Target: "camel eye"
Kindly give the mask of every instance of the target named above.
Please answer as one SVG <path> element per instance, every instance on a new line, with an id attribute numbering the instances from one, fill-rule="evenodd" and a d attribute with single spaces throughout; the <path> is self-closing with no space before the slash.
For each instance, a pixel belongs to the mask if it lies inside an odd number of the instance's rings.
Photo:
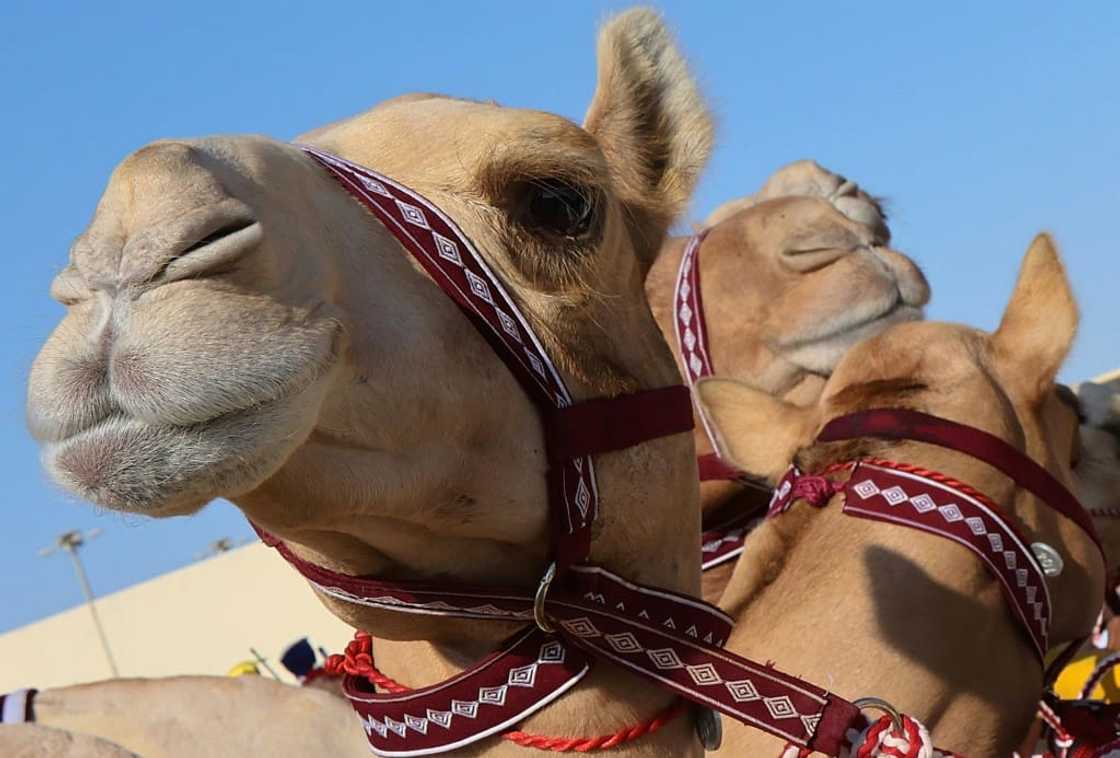
<path id="1" fill-rule="evenodd" d="M 595 217 L 596 205 L 594 194 L 590 191 L 557 179 L 542 179 L 527 183 L 524 188 L 523 222 L 532 229 L 571 239 L 585 236 L 590 230 Z"/>

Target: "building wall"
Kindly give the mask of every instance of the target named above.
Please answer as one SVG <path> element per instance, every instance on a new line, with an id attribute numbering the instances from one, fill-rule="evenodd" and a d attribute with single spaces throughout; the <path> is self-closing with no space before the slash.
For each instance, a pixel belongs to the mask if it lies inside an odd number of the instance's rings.
<path id="1" fill-rule="evenodd" d="M 338 653 L 350 638 L 353 631 L 326 611 L 315 597 L 304 580 L 273 551 L 257 542 L 97 599 L 97 608 L 121 676 L 160 676 L 180 674 L 224 675 L 234 664 L 252 657 L 249 648 L 254 647 L 285 680 L 292 681 L 278 660 L 282 650 L 300 637 L 308 636 L 313 645 Z M 110 678 L 110 672 L 87 607 L 83 605 L 0 635 L 0 692 L 27 686 L 45 688 Z"/>

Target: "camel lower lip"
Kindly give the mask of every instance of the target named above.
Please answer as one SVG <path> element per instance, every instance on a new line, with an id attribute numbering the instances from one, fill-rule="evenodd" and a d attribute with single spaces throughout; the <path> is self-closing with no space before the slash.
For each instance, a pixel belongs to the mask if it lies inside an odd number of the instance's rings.
<path id="1" fill-rule="evenodd" d="M 110 509 L 153 516 L 165 516 L 192 512 L 216 497 L 236 495 L 256 485 L 276 470 L 303 438 L 299 435 L 300 417 L 297 404 L 276 401 L 225 415 L 204 425 L 185 427 L 152 425 L 132 418 L 111 417 L 59 442 L 44 445 L 43 462 L 56 480 L 79 496 Z M 289 440 L 290 444 L 277 448 L 276 438 Z"/>

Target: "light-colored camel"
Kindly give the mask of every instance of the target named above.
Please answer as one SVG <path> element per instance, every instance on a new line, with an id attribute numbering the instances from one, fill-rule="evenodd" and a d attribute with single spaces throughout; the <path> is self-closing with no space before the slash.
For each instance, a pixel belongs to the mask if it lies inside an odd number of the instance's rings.
<path id="1" fill-rule="evenodd" d="M 119 679 L 41 691 L 34 699 L 35 723 L 77 735 L 95 735 L 144 756 L 242 756 L 265 755 L 302 756 L 368 756 L 364 734 L 356 728 L 351 705 L 337 695 L 313 687 L 297 688 L 265 677 L 204 677 L 184 676 L 155 679 Z M 15 726 L 0 726 L 0 755 L 8 756 L 19 737 Z M 36 756 L 68 755 L 46 746 Z"/>
<path id="2" fill-rule="evenodd" d="M 898 263 L 897 254 L 883 248 L 861 246 L 885 244 L 889 237 L 880 208 L 855 185 L 809 161 L 800 161 L 776 171 L 758 195 L 774 200 L 777 186 L 788 196 L 806 198 L 806 202 L 783 203 L 763 202 L 744 214 L 753 222 L 732 227 L 742 244 L 734 247 L 725 239 L 705 247 L 705 259 L 716 256 L 735 258 L 746 268 L 776 272 L 768 277 L 740 275 L 735 279 L 742 291 L 777 285 L 785 289 L 800 285 L 803 276 L 813 280 L 811 286 L 800 288 L 804 298 L 831 297 L 830 276 L 842 279 L 855 275 L 865 286 L 856 293 L 867 300 L 878 299 L 895 287 L 914 308 L 924 303 L 928 293 L 924 279 L 913 264 Z M 219 703 L 231 687 L 221 679 L 204 677 L 174 679 L 173 686 L 159 688 L 152 682 L 106 685 L 115 692 L 137 687 L 137 701 L 165 710 L 172 703 L 190 699 L 193 688 L 210 703 Z M 760 350 L 783 351 L 780 344 L 768 344 L 772 330 L 756 336 L 755 331 L 768 325 L 750 318 L 750 314 L 724 301 L 736 292 L 730 287 L 713 287 L 708 307 L 724 328 L 719 337 L 760 344 Z M 656 262 L 646 286 L 661 328 L 672 341 L 672 316 L 667 314 L 662 302 L 672 298 L 672 279 L 682 246 L 675 239 L 664 246 L 662 255 L 673 259 L 670 267 Z M 62 688 L 41 693 L 40 718 L 59 724 L 56 707 L 81 697 L 85 714 L 96 705 L 94 684 L 76 688 Z M 783 265 L 782 258 L 790 254 L 788 245 L 794 240 L 819 247 L 835 244 L 834 259 L 813 271 L 803 271 Z M 307 707 L 302 722 L 314 731 L 315 713 L 322 712 L 325 725 L 337 715 L 317 702 Z M 735 377 L 762 386 L 766 368 L 760 360 Z M 297 693 L 274 684 L 280 707 L 295 711 L 288 703 L 299 702 Z M 187 729 L 201 714 L 193 710 L 176 712 L 182 729 Z M 105 735 L 122 733 L 120 728 L 86 723 L 83 728 Z M 239 700 L 235 711 L 250 725 L 251 702 Z M 415 681 L 430 681 L 439 677 L 439 668 L 433 672 L 414 671 Z M 262 724 L 271 710 L 263 693 L 252 702 L 260 702 Z M 890 310 L 884 317 L 870 323 L 884 330 L 896 315 Z M 733 565 L 729 564 L 710 600 L 717 600 Z M 804 379 L 818 376 L 803 368 L 805 376 L 797 384 L 803 394 L 810 383 Z M 168 718 L 154 713 L 151 718 L 132 718 L 132 724 Z M 734 358 L 721 343 L 716 346 L 720 357 Z M 103 714 L 106 725 L 114 722 L 113 710 Z M 867 232 L 856 231 L 851 221 L 859 220 Z M 835 322 L 844 315 L 839 307 L 830 317 Z M 761 225 L 774 230 L 763 235 L 756 232 Z M 860 307 L 864 301 L 859 299 L 846 307 Z M 105 701 L 112 704 L 122 698 L 114 695 Z M 818 313 L 827 303 L 809 309 Z M 843 334 L 846 325 L 841 323 L 837 333 Z M 800 236 L 809 230 L 809 239 Z"/>
<path id="3" fill-rule="evenodd" d="M 738 621 L 728 649 L 750 656 L 763 656 L 846 697 L 880 696 L 929 726 L 938 745 L 975 758 L 1008 755 L 1025 732 L 1034 712 L 1043 677 L 1035 652 L 986 568 L 969 552 L 927 533 L 843 515 L 836 495 L 819 511 L 802 503 L 753 531 L 723 601 Z M 1077 429 L 1075 414 L 1059 400 L 1053 381 L 1074 337 L 1078 316 L 1064 269 L 1049 238 L 1041 235 L 1031 246 L 999 328 L 991 335 L 959 325 L 926 322 L 898 325 L 854 347 L 837 365 L 816 406 L 799 407 L 729 380 L 710 380 L 700 385 L 700 395 L 716 423 L 725 455 L 774 482 L 794 459 L 802 471 L 815 472 L 832 462 L 873 455 L 940 471 L 990 495 L 1029 538 L 1054 546 L 1066 560 L 1064 573 L 1048 581 L 1052 602 L 1051 645 L 1086 635 L 1094 622 L 1104 582 L 1103 566 L 1089 536 L 984 463 L 957 452 L 913 442 L 816 443 L 817 432 L 827 420 L 858 410 L 879 407 L 911 408 L 978 427 L 1018 447 L 1068 485 Z M 725 738 L 722 755 L 776 755 L 781 746 L 774 740 L 731 724 Z"/>
<path id="4" fill-rule="evenodd" d="M 889 246 L 890 234 L 883 210 L 874 199 L 854 183 L 812 161 L 802 160 L 783 167 L 754 195 L 725 204 L 709 217 L 710 230 L 700 249 L 701 279 L 712 360 L 716 372 L 799 404 L 814 404 L 829 374 L 850 346 L 899 322 L 919 319 L 929 298 L 929 286 L 915 262 Z M 676 346 L 674 296 L 675 282 L 687 239 L 670 239 L 652 267 L 645 286 L 655 316 L 669 343 Z M 701 484 L 701 508 L 713 523 L 766 505 L 770 492 L 725 481 L 709 481 Z M 728 562 L 704 572 L 704 598 L 717 602 L 735 564 Z M 694 434 L 699 453 L 713 451 L 699 419 Z"/>
<path id="5" fill-rule="evenodd" d="M 1075 388 L 1084 416 L 1081 426 L 1081 443 L 1076 471 L 1083 502 L 1093 516 L 1109 559 L 1110 577 L 1114 582 L 1120 578 L 1115 575 L 1120 566 L 1120 376 L 1113 374 L 1082 383 Z"/>
<path id="6" fill-rule="evenodd" d="M 69 490 L 108 508 L 159 517 L 189 514 L 222 495 L 310 561 L 350 574 L 534 586 L 547 562 L 545 461 L 540 421 L 530 400 L 473 327 L 418 269 L 390 234 L 298 148 L 258 136 L 157 142 L 130 156 L 115 170 L 90 226 L 73 247 L 70 264 L 56 280 L 52 292 L 69 310 L 33 365 L 29 385 L 29 422 L 50 473 Z M 300 139 L 393 177 L 431 199 L 471 237 L 520 303 L 577 400 L 677 384 L 676 366 L 648 310 L 641 285 L 670 223 L 685 205 L 710 150 L 710 118 L 678 52 L 655 14 L 637 10 L 611 21 L 599 37 L 599 82 L 583 128 L 553 115 L 427 95 L 404 96 Z M 602 511 L 590 559 L 636 581 L 691 594 L 699 590 L 697 491 L 692 437 L 679 433 L 596 459 Z M 426 683 L 410 671 L 458 670 L 511 631 L 507 626 L 399 616 L 323 597 L 339 617 L 390 642 L 378 653 L 386 672 L 410 684 Z M 520 726 L 528 731 L 564 736 L 608 733 L 662 710 L 673 698 L 601 664 L 579 686 Z M 681 719 L 621 752 L 630 756 L 698 753 L 690 719 Z M 493 738 L 464 753 L 518 751 Z"/>
<path id="7" fill-rule="evenodd" d="M 137 754 L 100 738 L 80 733 L 75 733 L 38 724 L 15 724 L 3 726 L 0 735 L 0 742 L 5 758 L 137 758 Z"/>

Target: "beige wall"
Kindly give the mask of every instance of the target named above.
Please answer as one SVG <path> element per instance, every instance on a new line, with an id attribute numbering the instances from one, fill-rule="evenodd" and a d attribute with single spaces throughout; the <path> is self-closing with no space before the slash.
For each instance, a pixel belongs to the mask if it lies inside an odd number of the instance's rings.
<path id="1" fill-rule="evenodd" d="M 290 681 L 278 658 L 285 647 L 300 637 L 309 636 L 312 644 L 339 653 L 353 632 L 323 609 L 302 578 L 272 551 L 257 542 L 97 599 L 97 607 L 121 676 L 158 676 L 187 673 L 224 675 L 233 664 L 251 657 L 249 646 L 261 653 L 278 673 Z M 0 692 L 27 686 L 45 688 L 107 678 L 111 675 L 87 609 L 84 605 L 0 635 Z"/>

